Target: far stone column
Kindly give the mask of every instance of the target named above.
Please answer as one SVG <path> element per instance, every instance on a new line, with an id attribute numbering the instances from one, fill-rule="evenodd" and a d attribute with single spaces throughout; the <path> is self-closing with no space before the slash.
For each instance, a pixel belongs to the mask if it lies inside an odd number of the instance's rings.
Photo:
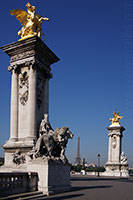
<path id="1" fill-rule="evenodd" d="M 31 64 L 29 71 L 29 92 L 28 107 L 28 119 L 27 117 L 28 124 L 27 131 L 28 129 L 27 134 L 27 138 L 31 139 L 32 142 L 34 138 L 35 140 L 36 138 L 36 70 Z"/>
<path id="2" fill-rule="evenodd" d="M 112 135 L 108 134 L 109 138 L 108 151 L 108 161 L 109 163 L 112 159 L 110 158 L 112 157 L 111 152 L 111 148 L 110 150 L 111 146 L 111 136 Z"/>
<path id="3" fill-rule="evenodd" d="M 11 112 L 10 117 L 11 115 L 10 120 L 10 140 L 17 140 L 18 136 L 18 76 L 16 71 L 15 70 L 14 68 L 12 71 L 12 76 L 11 91 Z"/>
<path id="4" fill-rule="evenodd" d="M 119 113 L 115 111 L 113 115 L 113 118 L 110 118 L 110 121 L 113 123 L 108 127 L 107 128 L 109 132 L 108 136 L 109 138 L 108 155 L 108 160 L 106 164 L 106 170 L 104 173 L 105 176 L 116 176 L 127 177 L 129 176 L 128 171 L 128 161 L 124 153 L 123 151 L 122 153 L 122 141 L 123 131 L 126 129 L 122 126 L 121 126 L 119 121 L 122 117 L 123 116 L 119 116 Z"/>
<path id="5" fill-rule="evenodd" d="M 117 136 L 117 144 L 118 142 L 117 149 L 116 160 L 120 162 L 121 148 L 121 142 L 123 134 L 122 132 L 119 136 L 118 138 Z"/>

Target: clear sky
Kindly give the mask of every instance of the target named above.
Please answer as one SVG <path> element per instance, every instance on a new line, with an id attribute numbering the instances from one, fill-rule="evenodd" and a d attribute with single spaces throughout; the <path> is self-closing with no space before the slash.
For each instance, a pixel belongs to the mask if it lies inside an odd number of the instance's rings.
<path id="1" fill-rule="evenodd" d="M 43 0 L 31 0 L 30 3 L 36 6 L 36 12 L 43 16 L 50 18 L 50 22 L 43 22 L 43 31 L 45 34 L 45 44 L 60 58 L 59 62 L 51 66 L 53 75 L 53 79 L 50 80 L 50 122 L 54 129 L 63 126 L 68 126 L 75 136 L 68 144 L 67 153 L 70 162 L 73 162 L 76 156 L 77 142 L 78 135 L 80 138 L 80 142 L 81 158 L 85 158 L 88 163 L 92 162 L 97 163 L 97 154 L 101 153 L 101 163 L 104 165 L 107 160 L 108 144 L 108 132 L 106 127 L 110 125 L 109 118 L 112 117 L 113 113 L 116 108 L 123 117 L 121 124 L 126 128 L 123 139 L 122 147 L 129 161 L 130 166 L 133 165 L 133 57 L 133 4 L 131 0 L 66 0 L 51 0 L 47 1 Z M 10 111 L 10 82 L 11 76 L 7 69 L 9 64 L 9 57 L 0 50 L 0 143 L 4 144 L 9 137 Z M 20 8 L 26 10 L 25 4 L 27 3 L 27 0 L 8 0 L 1 1 L 0 24 L 0 46 L 2 46 L 17 41 L 19 38 L 17 34 L 21 27 L 20 23 L 16 20 L 15 16 L 9 15 L 9 10 Z M 2 149 L 0 152 L 2 155 Z"/>

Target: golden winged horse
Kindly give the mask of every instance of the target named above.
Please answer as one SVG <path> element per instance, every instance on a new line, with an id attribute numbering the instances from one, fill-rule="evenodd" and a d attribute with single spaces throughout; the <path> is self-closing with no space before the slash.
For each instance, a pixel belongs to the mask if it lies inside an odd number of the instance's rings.
<path id="1" fill-rule="evenodd" d="M 27 10 L 27 12 L 21 9 L 19 9 L 11 10 L 10 13 L 11 15 L 15 15 L 16 17 L 20 22 L 23 27 L 21 29 L 18 33 L 18 35 L 22 38 L 19 40 L 22 40 L 36 35 L 41 38 L 42 32 L 42 20 L 47 21 L 49 21 L 49 18 L 46 17 L 44 18 L 38 14 L 35 13 L 36 9 L 35 6 L 33 6 L 29 3 L 26 4 Z"/>
<path id="2" fill-rule="evenodd" d="M 112 125 L 120 125 L 120 124 L 119 120 L 123 118 L 123 116 L 119 116 L 119 112 L 116 111 L 118 110 L 116 110 L 113 115 L 113 118 L 108 119 L 112 122 Z"/>

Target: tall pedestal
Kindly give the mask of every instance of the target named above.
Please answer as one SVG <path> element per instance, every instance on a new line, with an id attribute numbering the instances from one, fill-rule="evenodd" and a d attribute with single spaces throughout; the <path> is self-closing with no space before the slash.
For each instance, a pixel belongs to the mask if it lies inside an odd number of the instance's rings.
<path id="1" fill-rule="evenodd" d="M 27 168 L 28 172 L 37 172 L 38 174 L 38 183 L 37 187 L 40 192 L 41 190 L 44 194 L 48 195 L 50 194 L 62 192 L 69 191 L 71 187 L 70 182 L 70 166 L 69 164 L 65 164 L 54 161 L 48 160 L 36 159 L 38 160 L 32 160 L 27 163 Z"/>
<path id="2" fill-rule="evenodd" d="M 35 142 L 38 137 L 39 131 L 39 127 L 44 114 L 48 114 L 49 110 L 49 79 L 52 77 L 50 65 L 58 61 L 58 57 L 44 44 L 41 39 L 35 36 L 30 38 L 7 45 L 2 47 L 2 50 L 6 53 L 11 57 L 10 61 L 10 65 L 8 68 L 12 75 L 11 92 L 11 105 L 10 128 L 10 137 L 4 146 L 5 154 L 5 165 L 12 165 L 13 155 L 17 150 L 22 152 L 25 156 L 27 152 L 31 150 Z"/>
<path id="3" fill-rule="evenodd" d="M 126 158 L 124 154 L 124 152 L 122 152 L 122 143 L 123 131 L 126 129 L 122 126 L 118 125 L 112 125 L 107 128 L 109 131 L 108 138 L 109 136 L 108 153 L 108 160 L 106 164 L 106 173 L 105 171 L 104 175 L 111 176 L 128 177 L 128 163 Z"/>

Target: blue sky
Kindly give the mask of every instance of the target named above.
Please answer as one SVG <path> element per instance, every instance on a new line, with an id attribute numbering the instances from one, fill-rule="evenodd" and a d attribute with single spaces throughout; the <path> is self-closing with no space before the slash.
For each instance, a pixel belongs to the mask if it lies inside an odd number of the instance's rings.
<path id="1" fill-rule="evenodd" d="M 107 160 L 108 144 L 108 132 L 106 127 L 110 125 L 109 118 L 112 117 L 115 108 L 125 117 L 121 120 L 121 124 L 126 128 L 123 139 L 122 147 L 129 160 L 129 164 L 133 166 L 133 121 L 133 61 L 132 57 L 133 53 L 133 19 L 132 15 L 133 11 L 133 3 L 129 0 L 76 0 L 69 0 L 65 1 L 59 0 L 56 1 L 52 0 L 47 1 L 43 0 L 31 0 L 30 3 L 36 6 L 36 12 L 45 17 L 50 17 L 50 22 L 43 22 L 43 31 L 45 34 L 45 44 L 60 58 L 59 62 L 51 66 L 53 75 L 53 79 L 50 80 L 50 103 L 49 107 L 50 111 L 50 122 L 54 129 L 63 126 L 68 126 L 75 136 L 68 144 L 67 153 L 69 159 L 72 163 L 76 157 L 77 141 L 78 136 L 80 136 L 80 141 L 81 157 L 84 157 L 88 163 L 92 162 L 97 163 L 97 154 L 101 153 L 101 163 L 104 165 Z M 0 143 L 4 144 L 9 137 L 10 111 L 10 74 L 7 69 L 9 64 L 9 57 L 0 50 L 0 129 Z M 19 40 L 17 33 L 21 27 L 15 17 L 9 14 L 9 10 L 20 8 L 26 10 L 25 4 L 28 2 L 24 0 L 19 1 L 15 0 L 9 1 L 1 1 L 0 23 L 1 29 L 1 35 L 0 46 L 2 46 Z M 2 149 L 0 152 L 2 155 Z"/>

